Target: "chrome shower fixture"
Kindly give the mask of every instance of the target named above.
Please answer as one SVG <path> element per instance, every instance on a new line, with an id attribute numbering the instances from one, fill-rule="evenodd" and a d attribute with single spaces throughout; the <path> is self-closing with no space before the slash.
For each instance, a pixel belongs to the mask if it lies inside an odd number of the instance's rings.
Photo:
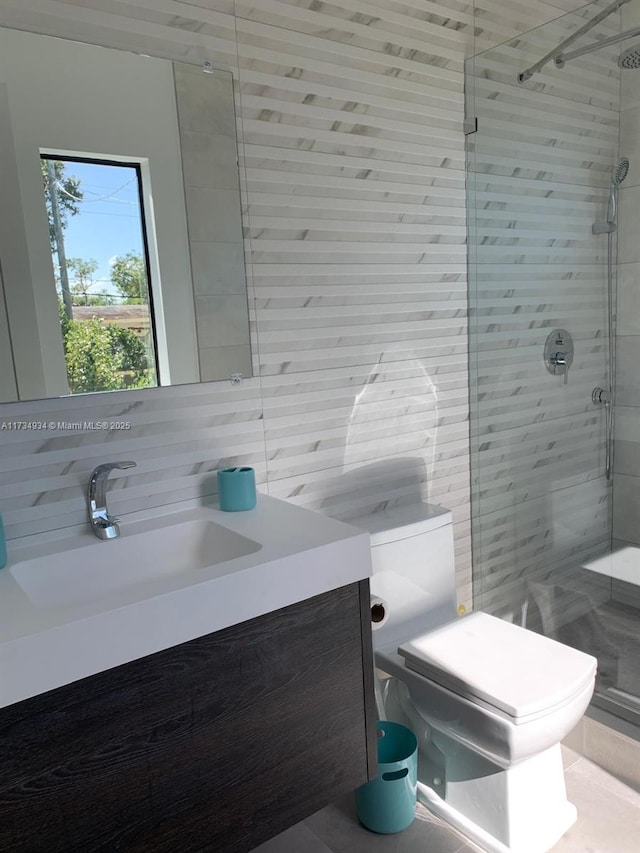
<path id="1" fill-rule="evenodd" d="M 616 361 L 615 332 L 616 328 L 613 260 L 614 248 L 613 241 L 617 226 L 617 209 L 618 187 L 627 177 L 630 167 L 629 158 L 621 157 L 614 164 L 611 172 L 607 218 L 606 222 L 596 222 L 592 227 L 592 234 L 607 234 L 607 307 L 608 329 L 608 375 L 607 388 L 595 388 L 592 393 L 592 400 L 595 405 L 605 406 L 605 472 L 607 480 L 611 479 L 613 468 L 613 449 Z"/>
<path id="2" fill-rule="evenodd" d="M 628 174 L 630 165 L 628 158 L 622 158 L 618 159 L 614 165 L 611 176 L 609 199 L 607 217 L 607 224 L 614 230 L 617 226 L 617 214 L 618 186 L 624 181 Z"/>
<path id="3" fill-rule="evenodd" d="M 630 166 L 629 158 L 623 157 L 617 160 L 613 167 L 611 179 L 611 183 L 619 185 L 625 180 L 628 174 Z"/>
<path id="4" fill-rule="evenodd" d="M 557 68 L 563 68 L 567 61 L 598 50 L 609 45 L 640 35 L 640 27 L 595 42 L 578 49 L 565 53 L 565 49 L 615 12 L 622 6 L 627 4 L 631 0 L 615 0 L 613 2 L 540 59 L 534 64 L 517 75 L 518 83 L 524 83 L 543 68 L 548 62 L 553 61 Z M 640 68 L 640 58 L 635 62 L 629 57 L 630 65 L 620 65 L 625 68 Z M 623 51 L 619 61 L 626 57 L 627 51 Z"/>
<path id="5" fill-rule="evenodd" d="M 623 157 L 617 160 L 614 165 L 611 174 L 610 187 L 607 212 L 607 218 L 605 222 L 600 221 L 593 224 L 592 229 L 592 234 L 614 233 L 617 228 L 617 214 L 618 186 L 626 179 L 630 166 L 629 158 Z"/>
<path id="6" fill-rule="evenodd" d="M 640 44 L 637 44 L 629 48 L 628 48 L 621 53 L 618 59 L 618 64 L 621 69 L 640 69 Z"/>

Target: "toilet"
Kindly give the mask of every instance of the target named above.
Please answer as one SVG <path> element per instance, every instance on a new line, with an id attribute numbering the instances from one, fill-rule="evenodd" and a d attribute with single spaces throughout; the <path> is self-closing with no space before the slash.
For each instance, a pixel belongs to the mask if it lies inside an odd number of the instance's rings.
<path id="1" fill-rule="evenodd" d="M 457 616 L 452 516 L 448 510 L 421 502 L 386 509 L 350 522 L 371 534 L 373 572 L 371 582 L 373 645 L 378 676 L 376 690 L 380 714 L 411 728 L 419 740 L 418 800 L 489 853 L 542 853 L 549 850 L 576 820 L 576 810 L 566 797 L 560 742 L 580 720 L 593 694 L 597 659 L 541 635 L 482 612 Z"/>

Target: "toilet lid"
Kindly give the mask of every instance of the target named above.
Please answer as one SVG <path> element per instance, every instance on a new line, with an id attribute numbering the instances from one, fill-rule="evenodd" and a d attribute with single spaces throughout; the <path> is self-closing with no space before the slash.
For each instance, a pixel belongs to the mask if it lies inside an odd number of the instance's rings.
<path id="1" fill-rule="evenodd" d="M 516 719 L 536 715 L 569 701 L 593 680 L 598 662 L 593 657 L 538 634 L 484 613 L 475 612 L 402 644 L 398 649 L 407 667 L 464 697 L 478 699 Z"/>

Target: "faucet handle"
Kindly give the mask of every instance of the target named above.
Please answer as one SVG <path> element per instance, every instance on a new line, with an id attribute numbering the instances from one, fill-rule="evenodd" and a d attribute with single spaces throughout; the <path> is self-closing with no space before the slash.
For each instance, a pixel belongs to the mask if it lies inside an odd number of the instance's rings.
<path id="1" fill-rule="evenodd" d="M 107 506 L 107 481 L 109 473 L 115 469 L 126 469 L 137 466 L 134 461 L 118 461 L 100 464 L 93 470 L 90 476 L 87 491 L 87 506 L 90 526 L 96 536 L 101 539 L 115 538 L 120 535 L 116 519 L 109 514 Z"/>

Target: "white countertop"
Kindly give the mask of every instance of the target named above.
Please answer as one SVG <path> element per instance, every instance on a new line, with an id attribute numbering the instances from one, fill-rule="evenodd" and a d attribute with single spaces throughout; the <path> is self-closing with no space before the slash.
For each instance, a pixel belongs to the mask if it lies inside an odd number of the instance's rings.
<path id="1" fill-rule="evenodd" d="M 65 553 L 81 547 L 109 549 L 115 542 L 97 540 L 87 526 L 8 541 L 8 565 L 0 571 L 0 708 L 82 678 L 273 611 L 367 577 L 371 574 L 369 535 L 361 530 L 286 502 L 259 493 L 256 509 L 246 512 L 228 513 L 192 502 L 131 514 L 119 522 L 123 538 L 130 531 L 206 518 L 262 545 L 258 550 L 216 566 L 202 567 L 141 581 L 128 588 L 109 592 L 91 600 L 46 607 L 25 592 L 11 571 L 22 562 L 47 555 Z"/>

